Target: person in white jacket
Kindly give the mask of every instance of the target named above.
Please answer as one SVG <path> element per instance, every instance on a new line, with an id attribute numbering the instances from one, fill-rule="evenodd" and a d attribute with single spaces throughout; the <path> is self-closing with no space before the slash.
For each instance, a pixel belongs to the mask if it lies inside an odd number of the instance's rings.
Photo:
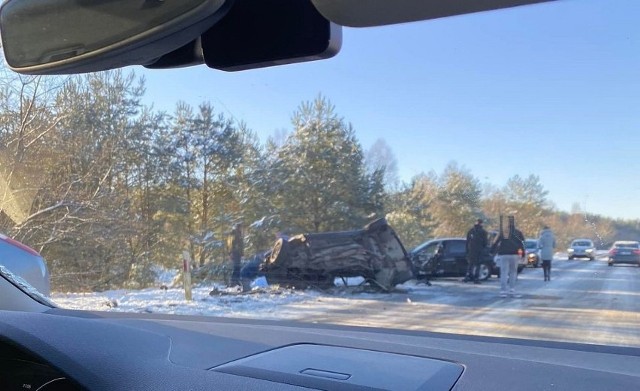
<path id="1" fill-rule="evenodd" d="M 541 256 L 544 275 L 544 281 L 550 281 L 550 277 L 551 263 L 553 258 L 554 250 L 556 246 L 556 241 L 554 236 L 551 230 L 548 226 L 544 226 L 543 230 L 541 231 L 539 240 L 538 241 L 541 252 Z"/>

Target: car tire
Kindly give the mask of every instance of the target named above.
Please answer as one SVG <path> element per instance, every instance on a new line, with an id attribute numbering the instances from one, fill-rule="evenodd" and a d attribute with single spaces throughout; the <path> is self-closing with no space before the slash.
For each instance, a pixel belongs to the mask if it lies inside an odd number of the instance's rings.
<path id="1" fill-rule="evenodd" d="M 575 258 L 573 256 L 569 256 L 568 259 L 568 260 L 572 260 Z"/>
<path id="2" fill-rule="evenodd" d="M 524 266 L 520 265 L 518 265 L 517 268 L 517 272 L 518 274 L 522 272 L 524 268 Z"/>
<path id="3" fill-rule="evenodd" d="M 613 262 L 608 262 L 608 266 L 611 266 L 609 267 L 613 266 Z"/>
<path id="4" fill-rule="evenodd" d="M 589 261 L 594 261 L 595 259 L 595 257 L 591 257 L 590 256 Z"/>
<path id="5" fill-rule="evenodd" d="M 280 238 L 276 242 L 269 258 L 269 263 L 272 264 L 283 265 L 286 263 L 288 256 L 289 244 L 287 240 Z"/>
<path id="6" fill-rule="evenodd" d="M 489 279 L 491 275 L 491 268 L 486 264 L 482 263 L 479 265 L 478 276 L 479 280 L 485 281 Z"/>

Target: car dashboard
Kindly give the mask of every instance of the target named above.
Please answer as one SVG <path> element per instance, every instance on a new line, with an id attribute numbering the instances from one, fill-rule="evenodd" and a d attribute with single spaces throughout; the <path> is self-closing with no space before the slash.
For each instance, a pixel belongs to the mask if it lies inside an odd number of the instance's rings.
<path id="1" fill-rule="evenodd" d="M 319 389 L 332 390 L 465 390 L 618 389 L 635 389 L 639 383 L 640 349 L 619 347 L 495 338 L 371 328 L 359 328 L 305 323 L 146 314 L 100 313 L 54 309 L 45 313 L 1 312 L 0 317 L 0 358 L 3 362 L 2 389 L 16 389 L 161 390 L 187 389 L 192 390 L 277 390 Z M 51 381 L 48 387 L 37 388 Z"/>
<path id="2" fill-rule="evenodd" d="M 80 388 L 59 371 L 31 353 L 5 340 L 0 342 L 0 389 L 5 390 L 39 390 L 44 391 L 67 390 L 79 390 Z"/>

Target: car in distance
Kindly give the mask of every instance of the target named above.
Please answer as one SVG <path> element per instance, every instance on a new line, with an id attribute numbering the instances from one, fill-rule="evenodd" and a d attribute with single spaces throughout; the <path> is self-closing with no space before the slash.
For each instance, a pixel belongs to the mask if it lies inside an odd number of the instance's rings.
<path id="1" fill-rule="evenodd" d="M 418 246 L 408 253 L 414 268 L 414 273 L 418 280 L 433 277 L 461 277 L 466 276 L 468 268 L 468 261 L 466 255 L 466 239 L 462 238 L 441 238 L 428 241 Z M 494 262 L 488 247 L 482 257 L 480 262 L 479 279 L 484 280 L 489 278 L 494 268 Z"/>
<path id="2" fill-rule="evenodd" d="M 595 246 L 592 240 L 588 239 L 576 239 L 572 241 L 570 246 L 567 251 L 568 253 L 568 259 L 572 260 L 576 258 L 587 258 L 591 261 L 595 260 L 596 250 Z"/>
<path id="3" fill-rule="evenodd" d="M 611 266 L 618 263 L 621 264 L 631 264 L 640 266 L 640 243 L 636 241 L 616 241 L 613 245 L 609 251 L 608 260 L 608 265 Z"/>
<path id="4" fill-rule="evenodd" d="M 49 272 L 44 259 L 38 252 L 27 246 L 1 233 L 0 234 L 0 265 L 4 267 L 13 274 L 19 276 L 33 287 L 37 289 L 41 294 L 48 297 L 50 294 L 50 281 Z"/>
<path id="5" fill-rule="evenodd" d="M 301 289 L 312 287 L 323 289 L 332 287 L 336 277 L 363 277 L 369 284 L 386 291 L 392 290 L 395 286 L 413 278 L 412 266 L 405 248 L 391 226 L 383 218 L 366 225 L 364 229 L 351 231 L 299 234 L 288 239 L 282 238 L 277 240 L 272 250 L 261 266 L 261 271 L 269 284 L 276 284 Z"/>
<path id="6" fill-rule="evenodd" d="M 527 266 L 531 266 L 535 268 L 539 267 L 541 263 L 541 254 L 538 241 L 537 239 L 526 239 L 524 243 L 525 251 L 525 258 Z"/>

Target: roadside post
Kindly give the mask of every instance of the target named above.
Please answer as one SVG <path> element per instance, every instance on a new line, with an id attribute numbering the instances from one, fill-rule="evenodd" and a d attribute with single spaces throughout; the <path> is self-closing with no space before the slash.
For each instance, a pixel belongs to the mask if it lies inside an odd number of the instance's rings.
<path id="1" fill-rule="evenodd" d="M 191 274 L 191 259 L 189 251 L 183 251 L 183 282 L 185 293 L 185 299 L 191 302 L 192 298 Z"/>

